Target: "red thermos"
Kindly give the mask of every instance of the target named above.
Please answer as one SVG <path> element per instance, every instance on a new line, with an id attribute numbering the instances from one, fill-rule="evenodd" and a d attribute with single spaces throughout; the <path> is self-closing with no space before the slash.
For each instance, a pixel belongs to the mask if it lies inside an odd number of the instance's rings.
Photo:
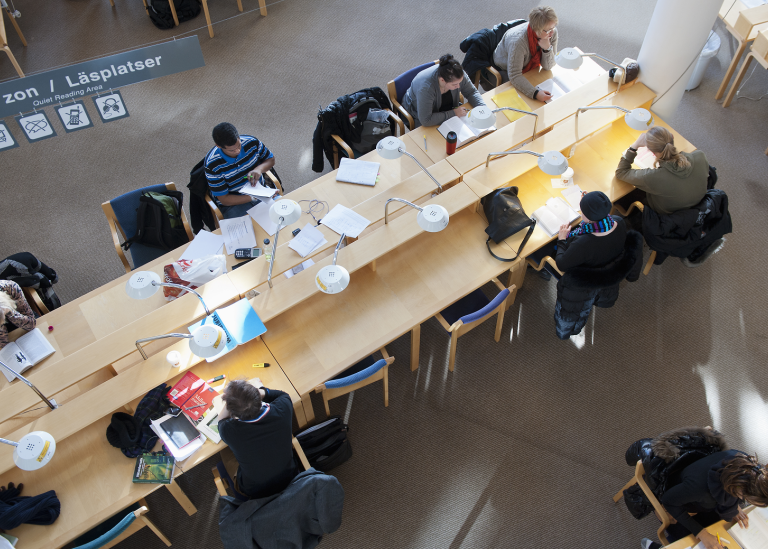
<path id="1" fill-rule="evenodd" d="M 447 135 L 446 147 L 446 151 L 447 155 L 451 155 L 455 153 L 456 149 L 457 138 L 457 134 L 451 130 Z"/>

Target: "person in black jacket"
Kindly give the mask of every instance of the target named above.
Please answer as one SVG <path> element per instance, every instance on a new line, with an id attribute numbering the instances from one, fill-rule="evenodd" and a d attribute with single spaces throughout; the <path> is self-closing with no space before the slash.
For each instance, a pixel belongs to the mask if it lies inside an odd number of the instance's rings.
<path id="1" fill-rule="evenodd" d="M 555 261 L 559 270 L 565 273 L 558 282 L 555 315 L 556 334 L 561 339 L 566 339 L 581 332 L 588 318 L 593 306 L 607 308 L 612 306 L 618 297 L 619 283 L 625 278 L 633 282 L 638 278 L 642 260 L 642 236 L 634 231 L 628 231 L 622 217 L 610 215 L 612 205 L 610 199 L 599 190 L 584 195 L 580 203 L 583 221 L 573 229 L 566 223 L 561 226 L 558 237 Z"/>
<path id="2" fill-rule="evenodd" d="M 299 471 L 292 449 L 292 418 L 293 408 L 290 396 L 282 391 L 255 386 L 244 380 L 234 380 L 228 384 L 223 395 L 224 407 L 219 416 L 219 432 L 223 441 L 229 445 L 239 464 L 235 482 L 238 491 L 251 498 L 262 498 L 280 493 L 287 487 Z"/>
<path id="3" fill-rule="evenodd" d="M 692 534 L 700 540 L 706 549 L 724 549 L 715 536 L 707 531 L 705 527 L 722 520 L 738 522 L 740 527 L 745 528 L 749 526 L 748 516 L 738 507 L 742 500 L 759 507 L 768 507 L 768 470 L 757 462 L 757 458 L 736 450 L 726 450 L 709 455 L 694 462 L 682 470 L 679 483 L 666 490 L 660 500 L 667 511 L 677 522 L 666 528 L 670 542 Z M 643 547 L 658 549 L 659 544 L 644 540 Z"/>

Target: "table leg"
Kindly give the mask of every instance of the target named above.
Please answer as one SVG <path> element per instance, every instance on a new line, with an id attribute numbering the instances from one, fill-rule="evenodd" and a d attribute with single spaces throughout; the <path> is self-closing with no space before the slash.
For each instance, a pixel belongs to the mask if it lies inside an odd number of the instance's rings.
<path id="1" fill-rule="evenodd" d="M 735 96 L 736 93 L 754 56 L 755 55 L 751 52 L 747 54 L 744 62 L 735 79 L 724 101 L 722 106 L 725 108 L 729 106 Z"/>
<path id="2" fill-rule="evenodd" d="M 165 486 L 174 498 L 190 516 L 196 513 L 197 509 L 181 488 L 175 481 L 170 484 L 166 484 Z"/>
<path id="3" fill-rule="evenodd" d="M 267 16 L 266 0 L 259 0 L 260 12 L 261 16 Z"/>
<path id="4" fill-rule="evenodd" d="M 310 394 L 308 393 L 301 396 L 303 406 L 303 410 L 305 415 L 306 423 L 307 425 L 315 423 L 315 417 L 314 412 L 311 401 Z"/>
<path id="5" fill-rule="evenodd" d="M 420 340 L 420 324 L 412 328 L 411 335 L 411 371 L 415 371 L 419 366 Z"/>
<path id="6" fill-rule="evenodd" d="M 728 86 L 728 84 L 733 75 L 744 52 L 747 44 L 746 40 L 738 40 L 738 48 L 727 70 L 716 94 L 715 99 L 718 100 L 723 96 Z"/>
<path id="7" fill-rule="evenodd" d="M 294 403 L 294 412 L 297 422 L 299 428 L 302 429 L 307 428 L 308 424 L 304 410 L 303 402 L 299 401 Z"/>

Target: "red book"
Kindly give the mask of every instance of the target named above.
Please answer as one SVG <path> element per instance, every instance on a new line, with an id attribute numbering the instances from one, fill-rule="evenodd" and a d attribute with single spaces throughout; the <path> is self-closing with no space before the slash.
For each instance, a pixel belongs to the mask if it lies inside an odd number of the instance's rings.
<path id="1" fill-rule="evenodd" d="M 209 409 L 212 404 L 213 400 L 219 393 L 191 371 L 188 371 L 180 381 L 169 390 L 168 397 L 172 405 L 180 407 L 185 414 L 194 422 L 197 422 L 202 415 Z"/>

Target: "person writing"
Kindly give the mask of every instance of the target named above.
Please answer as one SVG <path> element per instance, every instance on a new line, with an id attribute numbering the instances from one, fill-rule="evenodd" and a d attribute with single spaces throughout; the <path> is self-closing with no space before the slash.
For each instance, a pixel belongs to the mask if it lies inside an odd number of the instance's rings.
<path id="1" fill-rule="evenodd" d="M 658 125 L 641 134 L 626 151 L 620 160 L 615 173 L 616 178 L 633 185 L 645 193 L 645 198 L 634 193 L 629 202 L 643 198 L 652 209 L 660 214 L 670 214 L 682 209 L 693 207 L 703 199 L 707 191 L 707 182 L 709 174 L 709 164 L 704 152 L 697 150 L 691 153 L 678 151 L 674 145 L 674 137 L 670 131 Z M 637 154 L 637 149 L 642 146 L 646 147 L 656 156 L 656 167 L 648 169 L 631 169 Z"/>
<path id="2" fill-rule="evenodd" d="M 25 297 L 21 288 L 17 283 L 7 280 L 0 280 L 0 350 L 9 343 L 8 336 L 8 332 L 16 327 L 29 331 L 35 328 L 36 322 L 34 314 Z"/>
<path id="3" fill-rule="evenodd" d="M 403 97 L 403 107 L 410 113 L 414 120 L 414 128 L 420 126 L 437 126 L 454 116 L 465 116 L 468 112 L 466 108 L 459 106 L 459 91 L 470 104 L 474 107 L 485 105 L 484 101 L 464 71 L 460 63 L 449 53 L 440 57 L 439 64 L 424 70 L 417 74 Z"/>
<path id="4" fill-rule="evenodd" d="M 493 61 L 500 73 L 504 82 L 509 81 L 521 93 L 532 99 L 546 102 L 552 99 L 551 94 L 530 84 L 523 74 L 531 70 L 539 71 L 539 67 L 548 70 L 555 66 L 555 56 L 558 38 L 556 26 L 558 21 L 554 8 L 544 6 L 535 8 L 529 13 L 529 20 L 527 24 L 521 24 L 511 28 L 506 32 L 495 49 L 493 56 Z"/>
<path id="5" fill-rule="evenodd" d="M 242 217 L 253 205 L 251 196 L 238 191 L 247 183 L 253 186 L 264 183 L 263 174 L 274 166 L 275 160 L 272 152 L 256 138 L 248 135 L 240 136 L 234 125 L 224 122 L 214 127 L 212 134 L 215 145 L 205 157 L 204 168 L 211 194 L 225 218 Z"/>
<path id="6" fill-rule="evenodd" d="M 255 386 L 244 380 L 233 380 L 226 387 L 223 396 L 224 406 L 219 415 L 219 432 L 223 441 L 229 445 L 239 464 L 235 480 L 236 490 L 251 498 L 263 498 L 282 492 L 290 483 L 299 471 L 292 449 L 292 420 L 293 406 L 289 394 L 278 390 Z"/>

